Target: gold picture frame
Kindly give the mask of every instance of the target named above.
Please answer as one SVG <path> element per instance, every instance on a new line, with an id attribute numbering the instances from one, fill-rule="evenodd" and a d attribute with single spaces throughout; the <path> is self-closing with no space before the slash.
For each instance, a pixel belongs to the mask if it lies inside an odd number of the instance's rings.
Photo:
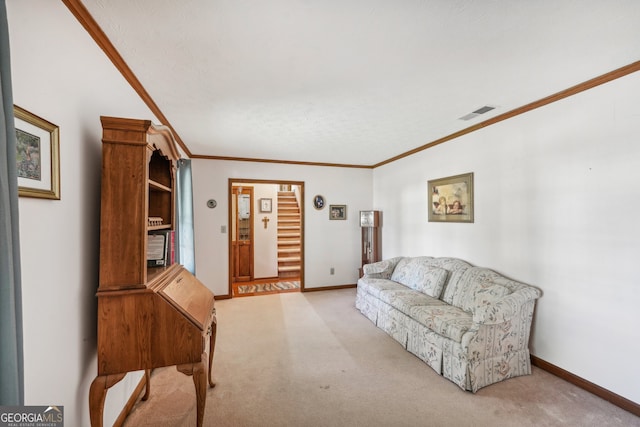
<path id="1" fill-rule="evenodd" d="M 17 164 L 19 196 L 60 200 L 60 170 L 59 147 L 59 127 L 31 113 L 18 106 L 14 105 L 14 116 L 16 135 L 16 160 Z"/>
<path id="2" fill-rule="evenodd" d="M 474 177 L 473 172 L 459 175 L 428 181 L 428 222 L 461 222 L 474 223 Z"/>

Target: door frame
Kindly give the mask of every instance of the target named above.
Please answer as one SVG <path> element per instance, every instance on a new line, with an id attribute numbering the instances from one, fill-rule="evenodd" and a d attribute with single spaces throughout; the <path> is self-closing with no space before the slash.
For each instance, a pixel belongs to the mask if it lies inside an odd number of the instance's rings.
<path id="1" fill-rule="evenodd" d="M 233 291 L 232 286 L 233 282 L 232 261 L 232 252 L 233 248 L 231 228 L 233 211 L 232 204 L 232 188 L 237 185 L 262 184 L 287 185 L 298 186 L 300 190 L 300 254 L 301 258 L 300 275 L 300 291 L 305 292 L 305 206 L 304 199 L 305 185 L 304 181 L 295 181 L 272 179 L 258 179 L 236 178 L 228 178 L 228 234 L 228 296 L 233 299 Z M 256 253 L 252 253 L 253 258 Z"/>

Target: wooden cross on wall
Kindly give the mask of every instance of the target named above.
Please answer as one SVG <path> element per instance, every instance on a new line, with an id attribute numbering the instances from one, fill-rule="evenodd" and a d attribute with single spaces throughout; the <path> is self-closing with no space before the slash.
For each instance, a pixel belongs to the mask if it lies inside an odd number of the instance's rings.
<path id="1" fill-rule="evenodd" d="M 267 226 L 268 221 L 269 223 L 269 218 L 265 216 L 262 220 L 262 222 L 264 223 L 264 227 L 266 230 Z"/>

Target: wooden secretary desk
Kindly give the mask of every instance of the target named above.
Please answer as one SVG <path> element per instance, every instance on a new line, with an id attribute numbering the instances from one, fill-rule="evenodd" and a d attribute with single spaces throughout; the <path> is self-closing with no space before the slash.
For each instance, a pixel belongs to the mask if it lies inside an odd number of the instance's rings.
<path id="1" fill-rule="evenodd" d="M 168 128 L 155 126 L 149 121 L 108 117 L 101 117 L 103 132 L 100 245 L 100 275 L 98 292 L 98 331 L 97 342 L 98 374 L 90 388 L 89 399 L 91 426 L 103 426 L 103 410 L 107 390 L 125 377 L 127 372 L 145 370 L 146 390 L 143 400 L 148 397 L 150 389 L 150 369 L 176 365 L 180 372 L 193 376 L 197 402 L 197 425 L 202 426 L 206 400 L 207 380 L 213 388 L 211 372 L 216 333 L 216 319 L 213 293 L 181 265 L 168 262 L 164 266 L 147 268 L 147 248 L 149 231 L 175 229 L 175 184 L 176 164 L 179 157 L 174 138 Z"/>

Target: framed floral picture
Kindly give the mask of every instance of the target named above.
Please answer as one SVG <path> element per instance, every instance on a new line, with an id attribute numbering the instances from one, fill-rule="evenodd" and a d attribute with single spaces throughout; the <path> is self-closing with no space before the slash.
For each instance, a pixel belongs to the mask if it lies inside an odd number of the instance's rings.
<path id="1" fill-rule="evenodd" d="M 14 106 L 14 113 L 16 136 L 16 155 L 19 195 L 25 197 L 31 197 L 60 200 L 60 194 L 59 131 L 59 127 L 17 106 Z"/>
<path id="2" fill-rule="evenodd" d="M 433 222 L 474 222 L 474 205 L 473 172 L 459 175 L 428 181 L 428 221 Z"/>

